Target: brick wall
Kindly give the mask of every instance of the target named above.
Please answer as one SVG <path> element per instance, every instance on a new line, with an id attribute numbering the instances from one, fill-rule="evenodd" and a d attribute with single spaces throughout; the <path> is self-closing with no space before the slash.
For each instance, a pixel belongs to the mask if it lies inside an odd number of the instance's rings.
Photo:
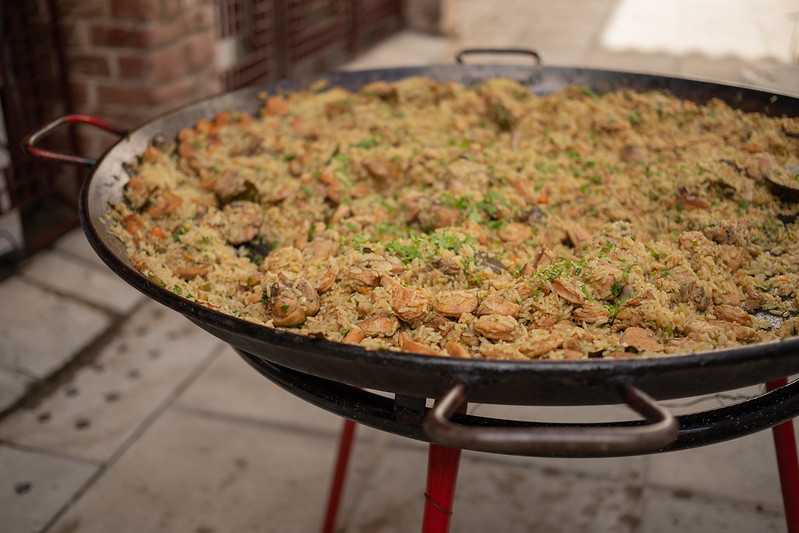
<path id="1" fill-rule="evenodd" d="M 401 27 L 401 0 L 55 0 L 58 6 L 65 44 L 69 80 L 75 111 L 96 116 L 122 128 L 132 129 L 148 120 L 192 101 L 247 84 L 305 75 L 332 69 Z M 96 158 L 111 142 L 107 134 L 82 127 L 78 132 L 85 155 Z"/>
<path id="2" fill-rule="evenodd" d="M 57 0 L 63 26 L 70 83 L 76 111 L 97 116 L 123 128 L 133 128 L 149 119 L 189 102 L 219 92 L 221 87 L 214 60 L 216 41 L 216 12 L 214 0 Z M 87 155 L 94 156 L 108 144 L 108 139 L 93 132 L 80 132 Z"/>

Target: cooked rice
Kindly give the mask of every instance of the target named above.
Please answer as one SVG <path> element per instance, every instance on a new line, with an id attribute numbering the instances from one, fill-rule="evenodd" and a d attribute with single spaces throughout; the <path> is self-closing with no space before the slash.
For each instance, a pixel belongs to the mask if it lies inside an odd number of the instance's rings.
<path id="1" fill-rule="evenodd" d="M 783 203 L 770 192 L 767 177 L 799 164 L 799 120 L 738 111 L 717 100 L 701 106 L 660 92 L 642 93 L 624 90 L 602 95 L 574 86 L 547 96 L 537 96 L 513 82 L 499 78 L 471 87 L 412 78 L 393 84 L 376 82 L 355 93 L 338 88 L 267 96 L 257 117 L 228 111 L 182 131 L 174 141 L 150 146 L 135 165 L 122 202 L 109 211 L 109 221 L 136 267 L 152 281 L 204 306 L 256 323 L 365 347 L 480 359 L 567 359 L 637 357 L 694 352 L 774 340 L 796 334 L 798 268 L 796 204 Z M 765 312 L 785 319 L 778 330 L 760 318 Z"/>

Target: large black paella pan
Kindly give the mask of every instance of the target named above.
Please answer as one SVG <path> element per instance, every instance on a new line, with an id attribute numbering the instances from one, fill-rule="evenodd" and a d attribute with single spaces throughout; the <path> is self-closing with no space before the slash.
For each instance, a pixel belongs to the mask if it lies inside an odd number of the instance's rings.
<path id="1" fill-rule="evenodd" d="M 35 155 L 91 166 L 91 171 L 82 191 L 80 214 L 83 228 L 92 246 L 105 263 L 123 279 L 149 297 L 181 313 L 209 332 L 254 358 L 309 375 L 349 385 L 392 392 L 402 396 L 422 398 L 443 398 L 447 393 L 476 402 L 528 405 L 576 405 L 627 402 L 653 421 L 661 423 L 665 415 L 647 398 L 666 399 L 713 393 L 766 382 L 799 372 L 799 338 L 702 353 L 643 359 L 517 362 L 513 361 L 457 359 L 365 349 L 268 328 L 221 313 L 181 297 L 147 279 L 131 263 L 118 239 L 110 234 L 102 218 L 110 203 L 123 201 L 123 188 L 129 177 L 125 168 L 143 152 L 154 137 L 172 137 L 197 121 L 231 109 L 254 113 L 261 104 L 258 93 L 307 88 L 311 80 L 289 80 L 223 94 L 181 109 L 151 121 L 127 133 L 98 160 L 52 154 L 35 147 L 40 138 L 63 122 L 86 122 L 108 129 L 114 129 L 93 117 L 67 117 L 50 124 L 27 139 L 28 150 Z M 637 90 L 663 90 L 700 104 L 715 97 L 742 111 L 756 111 L 771 115 L 799 116 L 799 98 L 755 89 L 670 77 L 586 69 L 530 66 L 456 65 L 334 73 L 323 76 L 329 85 L 355 90 L 373 81 L 396 81 L 412 76 L 425 76 L 441 82 L 454 81 L 468 85 L 498 76 L 513 79 L 538 94 L 547 94 L 574 83 L 601 93 L 621 88 Z M 674 420 L 669 420 L 667 434 L 674 435 Z"/>

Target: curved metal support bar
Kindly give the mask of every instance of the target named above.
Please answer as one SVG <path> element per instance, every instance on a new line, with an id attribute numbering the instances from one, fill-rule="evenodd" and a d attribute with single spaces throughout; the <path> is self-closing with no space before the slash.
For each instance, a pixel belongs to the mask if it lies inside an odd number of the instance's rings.
<path id="1" fill-rule="evenodd" d="M 624 402 L 646 420 L 647 425 L 624 427 L 596 427 L 590 428 L 574 426 L 554 427 L 475 427 L 453 423 L 450 419 L 460 407 L 466 403 L 466 386 L 457 382 L 453 387 L 430 411 L 425 418 L 423 425 L 425 432 L 435 441 L 451 447 L 494 453 L 532 455 L 545 455 L 553 453 L 596 455 L 623 455 L 645 453 L 662 449 L 674 441 L 678 433 L 677 419 L 669 412 L 640 390 L 630 385 L 622 386 L 621 391 Z"/>
<path id="2" fill-rule="evenodd" d="M 296 371 L 237 349 L 240 356 L 263 376 L 298 397 L 332 413 L 383 431 L 425 442 L 439 442 L 422 427 L 428 412 L 423 398 L 407 398 L 399 396 L 394 399 L 355 387 Z M 676 439 L 662 449 L 636 450 L 566 449 L 557 448 L 504 452 L 519 455 L 558 457 L 607 457 L 636 455 L 694 448 L 726 441 L 762 431 L 799 415 L 799 379 L 772 391 L 741 402 L 711 410 L 677 416 L 679 428 Z M 565 429 L 587 430 L 646 427 L 646 422 L 637 421 L 582 423 L 549 423 L 499 419 L 457 413 L 451 416 L 451 423 L 473 428 L 488 428 L 493 432 L 499 429 L 537 429 L 552 428 L 560 432 Z M 458 393 L 450 391 L 460 401 Z"/>
<path id="3" fill-rule="evenodd" d="M 36 144 L 55 129 L 63 124 L 84 123 L 117 135 L 121 137 L 127 135 L 127 131 L 116 127 L 102 120 L 89 115 L 74 114 L 64 116 L 54 120 L 44 126 L 38 130 L 28 135 L 23 139 L 22 144 L 23 148 L 30 154 L 36 158 L 59 162 L 80 165 L 90 167 L 96 165 L 96 160 L 73 155 L 62 154 L 36 147 Z"/>
<path id="4" fill-rule="evenodd" d="M 491 48 L 471 48 L 469 49 L 465 49 L 458 52 L 455 59 L 458 64 L 463 64 L 463 59 L 468 55 L 485 54 L 502 55 L 506 54 L 515 55 L 524 55 L 532 58 L 535 66 L 539 66 L 541 63 L 541 56 L 535 51 L 530 49 L 520 48 L 503 48 L 499 49 Z"/>

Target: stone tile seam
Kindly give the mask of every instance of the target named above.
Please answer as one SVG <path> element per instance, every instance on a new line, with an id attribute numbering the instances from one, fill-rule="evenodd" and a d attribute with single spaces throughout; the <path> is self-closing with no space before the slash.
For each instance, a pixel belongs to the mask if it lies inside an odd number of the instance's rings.
<path id="1" fill-rule="evenodd" d="M 464 450 L 461 467 L 467 466 L 470 461 L 480 464 L 492 464 L 505 467 L 511 466 L 541 473 L 562 476 L 576 477 L 583 479 L 613 483 L 625 488 L 636 489 L 643 491 L 652 490 L 673 493 L 680 491 L 683 485 L 652 482 L 649 475 L 649 465 L 648 456 L 644 456 L 640 470 L 640 477 L 636 479 L 627 479 L 617 475 L 596 473 L 580 469 L 577 465 L 574 469 L 559 466 L 553 467 L 535 463 L 523 464 L 506 459 L 501 455 L 480 453 Z M 768 502 L 742 498 L 732 498 L 726 495 L 705 491 L 692 491 L 690 499 L 697 501 L 719 503 L 740 507 L 749 508 L 754 511 L 771 513 L 775 516 L 782 516 L 782 509 L 781 502 L 777 502 L 772 505 Z M 389 443 L 389 448 L 395 447 L 409 449 L 412 445 L 401 441 L 395 440 Z M 639 499 L 639 505 L 645 505 L 642 503 L 643 497 Z M 531 457 L 530 459 L 545 459 Z"/>
<path id="2" fill-rule="evenodd" d="M 26 369 L 15 366 L 11 366 L 4 363 L 0 363 L 0 367 L 6 372 L 13 375 L 20 376 L 24 379 L 30 382 L 29 386 L 40 380 L 36 376 Z M 2 417 L 3 412 L 0 410 L 0 417 Z"/>
<path id="3" fill-rule="evenodd" d="M 98 468 L 87 480 L 53 515 L 39 532 L 46 533 L 69 509 L 73 505 L 79 501 L 82 496 L 91 490 L 95 483 L 121 459 L 125 454 L 155 423 L 162 415 L 168 411 L 187 388 L 194 383 L 226 347 L 223 343 L 217 343 L 209 352 L 205 354 L 204 358 L 174 389 L 157 407 L 153 409 L 130 435 L 106 460 L 101 462 Z"/>
<path id="4" fill-rule="evenodd" d="M 309 436 L 320 437 L 329 437 L 338 438 L 339 433 L 336 431 L 327 431 L 322 429 L 311 427 L 299 420 L 296 424 L 274 420 L 268 420 L 254 417 L 221 412 L 203 408 L 198 408 L 178 403 L 172 408 L 177 412 L 203 419 L 213 420 L 236 424 L 241 424 L 253 427 L 268 428 Z M 331 416 L 338 416 L 333 414 L 331 412 Z"/>
<path id="5" fill-rule="evenodd" d="M 111 313 L 109 326 L 103 331 L 90 340 L 80 348 L 62 365 L 45 377 L 39 379 L 29 376 L 31 381 L 26 388 L 26 392 L 13 404 L 4 410 L 0 410 L 0 424 L 3 419 L 18 409 L 35 405 L 41 400 L 56 392 L 61 384 L 65 383 L 81 369 L 93 363 L 106 347 L 110 345 L 117 339 L 119 331 L 125 324 L 127 318 L 144 305 L 144 301 L 137 303 L 130 313 L 124 314 Z"/>
<path id="6" fill-rule="evenodd" d="M 60 248 L 56 247 L 51 250 L 52 253 L 67 261 L 74 263 L 78 266 L 86 268 L 102 274 L 104 274 L 116 277 L 112 270 L 104 263 L 99 263 L 83 256 L 78 253 L 73 252 L 66 248 Z M 93 247 L 91 252 L 95 253 Z"/>
<path id="7" fill-rule="evenodd" d="M 358 447 L 367 444 L 364 438 L 358 439 L 358 432 L 356 427 L 354 445 L 356 456 L 363 462 L 358 469 L 350 467 L 344 487 L 344 497 L 340 513 L 341 517 L 340 522 L 343 526 L 356 522 L 359 508 L 367 497 L 369 488 L 378 473 L 380 464 L 392 446 L 392 435 L 385 432 L 380 432 L 373 441 L 367 450 L 359 452 Z M 424 480 L 420 479 L 419 487 L 421 492 Z"/>
<path id="8" fill-rule="evenodd" d="M 752 499 L 737 498 L 722 494 L 717 494 L 712 492 L 699 490 L 692 490 L 686 494 L 684 484 L 680 484 L 670 485 L 665 483 L 647 482 L 642 488 L 646 491 L 665 492 L 677 498 L 704 503 L 718 503 L 726 506 L 740 509 L 742 508 L 749 509 L 754 512 L 771 514 L 770 515 L 775 517 L 784 516 L 784 511 L 782 501 L 772 502 L 759 501 Z"/>
<path id="9" fill-rule="evenodd" d="M 53 458 L 89 466 L 100 467 L 104 464 L 102 460 L 73 455 L 66 453 L 62 453 L 51 450 L 38 448 L 34 446 L 24 445 L 2 439 L 0 439 L 0 446 L 16 450 L 25 453 Z"/>
<path id="10" fill-rule="evenodd" d="M 631 477 L 620 475 L 597 473 L 581 469 L 577 464 L 572 468 L 560 466 L 549 466 L 540 462 L 548 458 L 542 457 L 527 457 L 486 453 L 467 450 L 463 450 L 462 465 L 472 463 L 502 467 L 512 467 L 548 475 L 576 477 L 589 480 L 614 483 L 634 488 L 645 488 L 648 469 L 648 462 L 645 457 L 641 457 L 641 468 L 636 471 L 641 475 L 635 477 Z M 384 444 L 389 454 L 392 449 L 418 452 L 426 456 L 426 442 L 394 436 Z M 356 443 L 365 444 L 358 438 L 356 432 Z M 524 463 L 520 462 L 519 459 L 528 459 L 531 461 Z M 392 436 L 386 432 L 380 435 Z"/>
<path id="11" fill-rule="evenodd" d="M 141 305 L 145 298 L 141 298 L 139 302 L 135 304 L 134 308 L 129 311 L 121 313 L 111 308 L 101 305 L 86 298 L 83 298 L 75 294 L 59 290 L 51 286 L 25 274 L 24 271 L 15 277 L 21 282 L 51 294 L 58 298 L 70 301 L 100 312 L 111 317 L 124 317 L 133 313 Z"/>
<path id="12" fill-rule="evenodd" d="M 644 458 L 640 469 L 635 470 L 641 475 L 637 477 L 592 472 L 580 467 L 578 463 L 574 463 L 575 467 L 549 466 L 541 462 L 549 458 L 543 457 L 526 457 L 531 460 L 526 464 L 508 458 L 518 456 L 505 456 L 475 452 L 471 452 L 464 450 L 463 461 L 472 461 L 479 463 L 504 467 L 512 466 L 516 468 L 521 468 L 533 471 L 538 471 L 546 475 L 565 476 L 576 476 L 587 480 L 614 482 L 638 486 L 642 486 L 646 484 L 645 473 L 648 462 Z"/>

